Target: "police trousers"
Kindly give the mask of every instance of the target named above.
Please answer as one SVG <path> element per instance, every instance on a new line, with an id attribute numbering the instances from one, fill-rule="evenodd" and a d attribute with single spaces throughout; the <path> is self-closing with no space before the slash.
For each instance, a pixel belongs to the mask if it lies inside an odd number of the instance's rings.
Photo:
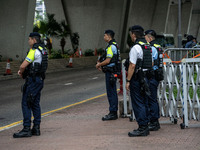
<path id="1" fill-rule="evenodd" d="M 105 72 L 106 86 L 107 96 L 109 104 L 109 109 L 110 113 L 112 111 L 117 111 L 118 109 L 118 98 L 116 84 L 116 80 L 113 84 L 113 82 L 110 82 L 110 78 L 112 78 L 112 73 L 107 71 Z"/>
<path id="2" fill-rule="evenodd" d="M 141 86 L 138 79 L 136 79 L 133 77 L 130 82 L 130 94 L 132 103 L 132 107 L 136 118 L 136 120 L 139 126 L 144 126 L 148 125 L 149 121 L 148 116 L 148 99 L 146 95 L 142 95 L 141 92 Z"/>
<path id="3" fill-rule="evenodd" d="M 148 96 L 148 103 L 149 111 L 148 116 L 151 122 L 157 121 L 160 117 L 159 109 L 159 105 L 157 99 L 157 91 L 159 83 L 155 78 L 154 76 L 153 78 L 148 80 L 148 83 L 151 94 L 152 95 Z"/>
<path id="4" fill-rule="evenodd" d="M 41 91 L 43 87 L 44 81 L 40 78 L 42 77 L 36 76 L 35 78 L 31 77 L 27 77 L 26 80 L 23 92 L 22 100 L 22 104 L 23 120 L 23 126 L 31 126 L 31 114 L 33 113 L 34 120 L 33 121 L 34 125 L 39 125 L 41 121 L 41 114 L 40 101 Z M 30 97 L 31 99 L 31 104 L 27 102 L 30 102 Z"/>

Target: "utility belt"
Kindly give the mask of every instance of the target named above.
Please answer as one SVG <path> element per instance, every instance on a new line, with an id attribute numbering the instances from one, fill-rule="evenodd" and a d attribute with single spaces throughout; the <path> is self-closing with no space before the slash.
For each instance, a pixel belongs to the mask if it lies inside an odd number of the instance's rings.
<path id="1" fill-rule="evenodd" d="M 27 79 L 25 78 L 30 77 L 34 79 L 37 77 L 41 77 L 44 81 L 45 77 L 45 73 L 30 73 L 32 74 L 28 73 L 24 73 L 23 75 L 23 79 Z"/>
<path id="2" fill-rule="evenodd" d="M 151 70 L 143 71 L 142 72 L 143 77 L 148 78 L 146 79 L 151 79 L 155 77 L 155 72 L 152 68 Z M 133 78 L 136 80 L 140 78 L 141 75 L 142 74 L 137 71 L 138 72 L 134 73 Z"/>
<path id="3" fill-rule="evenodd" d="M 114 73 L 115 71 L 115 66 L 111 67 L 106 66 L 102 66 L 102 70 L 105 74 L 107 72 Z"/>
<path id="4" fill-rule="evenodd" d="M 152 69 L 147 71 L 143 71 L 143 76 L 147 78 L 148 80 L 153 79 L 157 80 L 158 81 L 162 81 L 164 78 L 163 70 L 164 69 L 160 68 L 155 70 Z M 133 78 L 136 80 L 140 78 L 140 74 L 136 73 L 134 73 Z"/>

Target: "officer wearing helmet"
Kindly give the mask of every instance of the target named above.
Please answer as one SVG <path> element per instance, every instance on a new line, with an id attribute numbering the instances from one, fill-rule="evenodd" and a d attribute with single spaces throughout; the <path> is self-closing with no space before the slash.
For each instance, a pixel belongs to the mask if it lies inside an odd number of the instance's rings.
<path id="1" fill-rule="evenodd" d="M 118 46 L 114 38 L 115 33 L 114 32 L 113 30 L 106 30 L 104 33 L 104 41 L 108 44 L 105 50 L 105 52 L 97 63 L 96 65 L 96 69 L 101 70 L 105 73 L 106 86 L 107 96 L 109 104 L 109 114 L 102 117 L 102 120 L 105 121 L 112 120 L 116 120 L 118 117 L 117 113 L 118 109 L 118 99 L 116 86 L 116 82 L 117 78 L 116 78 L 115 74 L 117 70 L 116 68 L 120 57 Z"/>
<path id="2" fill-rule="evenodd" d="M 41 42 L 40 38 L 40 34 L 36 32 L 31 32 L 33 33 L 30 33 L 28 42 L 30 47 L 28 54 L 23 62 L 20 67 L 18 73 L 18 75 L 24 79 L 25 79 L 25 83 L 23 87 L 22 105 L 23 119 L 23 128 L 20 132 L 12 134 L 14 138 L 30 137 L 33 135 L 39 136 L 40 134 L 41 111 L 40 106 L 40 101 L 41 91 L 43 87 L 45 76 L 45 72 L 47 68 L 48 62 L 48 56 L 47 51 L 44 46 Z M 33 122 L 33 126 L 31 130 L 31 114 L 33 114 L 34 119 Z"/>
<path id="3" fill-rule="evenodd" d="M 153 30 L 149 30 L 145 31 L 145 38 L 147 42 L 149 42 L 152 47 L 152 57 L 154 62 L 154 66 L 152 68 L 153 70 L 150 75 L 151 76 L 149 80 L 148 81 L 150 82 L 148 82 L 151 94 L 152 95 L 148 96 L 148 101 L 149 113 L 148 113 L 150 121 L 149 126 L 149 130 L 152 131 L 156 131 L 160 129 L 159 118 L 160 118 L 159 109 L 159 105 L 157 99 L 157 90 L 159 83 L 159 81 L 163 80 L 162 63 L 163 65 L 162 56 L 163 56 L 162 53 L 163 52 L 161 47 L 156 41 L 156 32 Z"/>
<path id="4" fill-rule="evenodd" d="M 128 133 L 129 137 L 132 137 L 145 136 L 149 135 L 149 130 L 148 125 L 149 121 L 147 113 L 148 113 L 148 108 L 146 107 L 148 102 L 147 96 L 150 95 L 149 90 L 148 84 L 147 83 L 148 81 L 146 75 L 148 70 L 152 68 L 152 59 L 151 48 L 144 38 L 144 28 L 139 25 L 135 25 L 129 28 L 131 38 L 134 43 L 134 45 L 131 49 L 129 55 L 129 61 L 128 74 L 126 82 L 126 90 L 130 90 L 130 94 L 132 103 L 132 106 L 139 128 Z"/>

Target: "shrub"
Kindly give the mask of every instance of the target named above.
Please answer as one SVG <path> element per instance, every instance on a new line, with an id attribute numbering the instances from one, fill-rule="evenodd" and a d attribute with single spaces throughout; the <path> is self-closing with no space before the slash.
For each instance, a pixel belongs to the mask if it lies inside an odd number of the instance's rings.
<path id="1" fill-rule="evenodd" d="M 61 54 L 61 50 L 55 51 L 57 50 L 52 49 L 51 56 L 50 54 L 49 59 L 56 59 L 63 58 Z"/>
<path id="2" fill-rule="evenodd" d="M 94 56 L 94 50 L 88 49 L 86 50 L 85 51 L 85 56 Z"/>

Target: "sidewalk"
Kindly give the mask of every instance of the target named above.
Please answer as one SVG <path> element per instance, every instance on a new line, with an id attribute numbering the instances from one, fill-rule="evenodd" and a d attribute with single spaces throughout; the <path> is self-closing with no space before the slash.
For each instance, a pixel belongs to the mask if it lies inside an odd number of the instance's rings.
<path id="1" fill-rule="evenodd" d="M 136 121 L 130 122 L 128 118 L 120 118 L 114 121 L 101 121 L 101 117 L 108 113 L 108 105 L 106 96 L 98 98 L 85 103 L 68 108 L 54 113 L 48 116 L 42 118 L 41 131 L 41 136 L 35 136 L 28 138 L 15 139 L 12 137 L 13 133 L 21 129 L 22 125 L 17 126 L 7 130 L 0 132 L 0 142 L 1 150 L 134 150 L 189 150 L 200 150 L 200 128 L 192 128 L 181 130 L 179 125 L 181 122 L 180 118 L 178 121 L 178 124 L 161 124 L 161 129 L 158 131 L 150 132 L 150 135 L 146 137 L 128 137 L 128 132 L 132 130 L 137 128 Z M 162 117 L 160 121 L 166 121 L 170 119 Z M 122 99 L 121 95 L 118 99 Z"/>

